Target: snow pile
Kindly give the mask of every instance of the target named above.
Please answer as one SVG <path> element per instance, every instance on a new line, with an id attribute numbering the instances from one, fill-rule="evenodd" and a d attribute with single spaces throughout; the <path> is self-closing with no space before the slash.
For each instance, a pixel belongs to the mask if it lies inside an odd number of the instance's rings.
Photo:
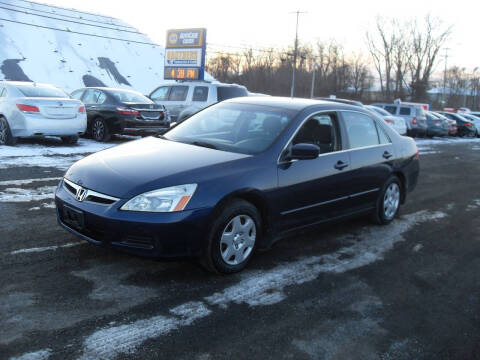
<path id="1" fill-rule="evenodd" d="M 152 42 L 148 37 L 126 23 L 110 17 L 31 2 L 15 0 L 4 0 L 0 6 L 0 79 L 31 81 L 51 83 L 69 92 L 84 86 L 109 86 L 135 89 L 145 94 L 149 93 L 163 80 L 164 48 Z"/>

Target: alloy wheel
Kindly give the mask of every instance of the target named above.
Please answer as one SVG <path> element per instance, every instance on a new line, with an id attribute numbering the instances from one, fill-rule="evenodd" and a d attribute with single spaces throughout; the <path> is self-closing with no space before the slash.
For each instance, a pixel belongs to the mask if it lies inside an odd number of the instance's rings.
<path id="1" fill-rule="evenodd" d="M 255 221 L 248 215 L 238 215 L 231 219 L 224 229 L 220 241 L 220 251 L 223 261 L 229 265 L 236 265 L 240 264 L 246 260 L 254 248 L 256 237 L 256 228 Z"/>
<path id="2" fill-rule="evenodd" d="M 385 193 L 384 197 L 383 206 L 385 218 L 390 221 L 395 215 L 398 209 L 400 201 L 400 189 L 398 183 L 392 182 L 388 187 Z"/>
<path id="3" fill-rule="evenodd" d="M 93 125 L 93 135 L 96 141 L 97 140 L 103 140 L 105 132 L 105 127 L 103 121 L 99 120 L 96 120 Z"/>
<path id="4" fill-rule="evenodd" d="M 7 141 L 7 136 L 8 130 L 6 120 L 2 118 L 0 118 L 0 145 L 5 145 Z"/>

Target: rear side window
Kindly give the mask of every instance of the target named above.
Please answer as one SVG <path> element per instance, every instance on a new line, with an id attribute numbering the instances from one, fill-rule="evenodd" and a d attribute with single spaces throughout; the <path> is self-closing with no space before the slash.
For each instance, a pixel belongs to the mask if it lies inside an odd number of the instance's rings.
<path id="1" fill-rule="evenodd" d="M 7 92 L 6 88 L 2 88 L 0 92 L 0 97 L 5 97 L 7 96 Z"/>
<path id="2" fill-rule="evenodd" d="M 387 106 L 389 105 L 386 106 L 383 108 L 391 114 L 395 115 L 396 113 L 396 108 L 397 110 L 396 106 Z"/>
<path id="3" fill-rule="evenodd" d="M 71 95 L 71 98 L 79 100 L 81 99 L 83 94 L 84 90 L 78 90 L 74 91 Z"/>
<path id="4" fill-rule="evenodd" d="M 377 131 L 377 127 L 374 120 L 370 117 L 364 114 L 352 112 L 342 112 L 350 145 L 350 148 L 356 148 L 379 145 L 380 143 L 379 136 Z"/>
<path id="5" fill-rule="evenodd" d="M 106 95 L 101 91 L 94 89 L 87 89 L 83 98 L 83 102 L 87 104 L 100 104 L 104 102 L 106 98 Z"/>
<path id="6" fill-rule="evenodd" d="M 406 107 L 400 107 L 400 109 L 399 114 L 402 115 L 407 115 L 407 116 L 411 114 L 411 112 L 410 108 Z"/>
<path id="7" fill-rule="evenodd" d="M 168 100 L 168 96 L 170 88 L 170 86 L 164 86 L 157 89 L 151 94 L 150 98 L 155 101 L 163 101 Z"/>
<path id="8" fill-rule="evenodd" d="M 248 96 L 248 94 L 245 88 L 241 87 L 233 86 L 218 86 L 217 89 L 217 100 L 218 102 L 226 100 L 232 98 L 239 97 Z"/>
<path id="9" fill-rule="evenodd" d="M 105 93 L 100 91 L 99 92 L 100 94 L 98 95 L 97 102 L 99 104 L 103 104 L 105 101 L 107 97 Z"/>
<path id="10" fill-rule="evenodd" d="M 183 101 L 186 99 L 188 91 L 188 86 L 172 86 L 169 97 L 170 102 L 171 101 Z"/>
<path id="11" fill-rule="evenodd" d="M 304 143 L 308 143 L 316 145 L 320 148 L 320 153 L 327 153 L 339 150 L 339 139 L 336 122 L 336 117 L 332 114 L 319 114 L 313 116 L 304 123 L 293 140 L 293 144 Z"/>
<path id="12" fill-rule="evenodd" d="M 201 102 L 207 101 L 208 97 L 208 92 L 209 88 L 205 86 L 196 86 L 194 89 L 192 100 L 193 101 L 203 101 Z"/>

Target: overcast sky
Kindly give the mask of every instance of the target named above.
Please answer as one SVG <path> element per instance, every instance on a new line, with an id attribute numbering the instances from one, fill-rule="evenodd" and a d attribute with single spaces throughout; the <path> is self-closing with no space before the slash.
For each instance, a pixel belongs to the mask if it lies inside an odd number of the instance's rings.
<path id="1" fill-rule="evenodd" d="M 422 18 L 429 13 L 444 20 L 446 24 L 454 24 L 453 34 L 447 46 L 451 49 L 448 64 L 462 66 L 472 69 L 480 64 L 479 25 L 478 27 L 479 9 L 478 0 L 425 0 L 411 0 L 393 1 L 389 0 L 343 1 L 313 1 L 307 0 L 285 1 L 264 1 L 258 0 L 224 1 L 212 0 L 196 1 L 190 0 L 174 1 L 141 0 L 131 1 L 109 0 L 45 0 L 50 4 L 102 14 L 121 19 L 148 35 L 154 42 L 165 45 L 165 30 L 174 28 L 207 27 L 207 43 L 228 46 L 251 46 L 255 47 L 274 46 L 284 46 L 293 43 L 295 31 L 295 15 L 290 13 L 299 10 L 308 12 L 300 16 L 299 29 L 299 39 L 304 42 L 314 42 L 318 39 L 323 40 L 335 39 L 344 45 L 347 51 L 365 51 L 365 32 L 374 24 L 376 15 L 396 17 L 402 19 Z M 443 69 L 442 58 L 438 70 Z"/>

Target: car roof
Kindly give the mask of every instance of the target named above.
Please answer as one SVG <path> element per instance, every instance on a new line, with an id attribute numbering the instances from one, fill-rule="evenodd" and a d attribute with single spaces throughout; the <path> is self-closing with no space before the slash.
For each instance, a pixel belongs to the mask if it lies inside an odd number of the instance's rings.
<path id="1" fill-rule="evenodd" d="M 247 104 L 268 106 L 300 111 L 308 107 L 315 106 L 319 106 L 323 107 L 327 110 L 332 109 L 355 110 L 364 109 L 361 107 L 337 102 L 322 100 L 318 100 L 302 98 L 278 97 L 275 96 L 269 97 L 243 96 L 245 97 L 237 97 L 222 101 L 226 103 L 238 103 Z"/>

